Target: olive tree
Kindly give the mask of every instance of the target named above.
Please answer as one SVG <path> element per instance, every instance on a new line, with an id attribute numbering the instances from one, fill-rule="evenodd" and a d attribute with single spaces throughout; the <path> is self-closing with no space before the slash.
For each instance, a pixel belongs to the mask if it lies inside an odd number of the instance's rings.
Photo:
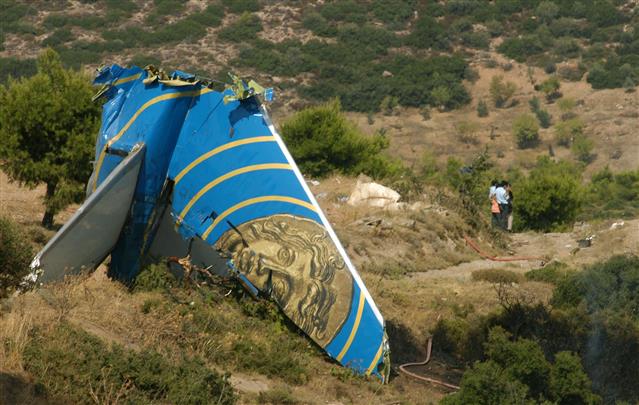
<path id="1" fill-rule="evenodd" d="M 89 78 L 80 73 L 64 68 L 57 53 L 48 48 L 40 54 L 37 63 L 37 73 L 30 77 L 17 80 L 10 79 L 6 86 L 0 86 L 0 167 L 12 180 L 32 188 L 42 183 L 46 184 L 45 209 L 42 226 L 52 227 L 54 215 L 70 203 L 80 201 L 83 196 L 83 186 L 90 174 L 94 140 L 100 121 L 100 107 L 92 102 L 93 91 Z"/>

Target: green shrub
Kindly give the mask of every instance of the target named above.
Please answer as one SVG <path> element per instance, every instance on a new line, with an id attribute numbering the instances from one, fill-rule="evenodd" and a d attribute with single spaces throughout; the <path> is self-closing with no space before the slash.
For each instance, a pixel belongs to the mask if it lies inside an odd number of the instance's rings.
<path id="1" fill-rule="evenodd" d="M 354 125 L 343 115 L 339 101 L 334 100 L 328 103 L 300 111 L 283 124 L 281 130 L 282 135 L 291 153 L 303 172 L 311 176 L 326 176 L 335 171 L 350 174 L 357 174 L 362 172 L 377 178 L 392 174 L 398 167 L 380 153 L 388 147 L 388 140 L 382 135 L 376 135 L 371 138 L 364 137 Z"/>
<path id="2" fill-rule="evenodd" d="M 238 20 L 219 31 L 218 36 L 219 39 L 231 42 L 238 42 L 249 41 L 257 38 L 257 33 L 263 30 L 260 18 L 257 15 L 246 12 L 242 14 Z"/>
<path id="3" fill-rule="evenodd" d="M 538 144 L 539 140 L 539 127 L 534 117 L 529 114 L 522 114 L 515 119 L 513 123 L 513 133 L 518 147 L 523 148 L 532 147 Z"/>
<path id="4" fill-rule="evenodd" d="M 553 305 L 560 308 L 584 308 L 590 316 L 589 329 L 586 348 L 583 358 L 588 373 L 592 376 L 595 390 L 602 394 L 606 403 L 624 400 L 634 402 L 639 398 L 639 387 L 631 382 L 639 380 L 639 371 L 630 359 L 636 359 L 639 355 L 639 298 L 636 287 L 639 280 L 639 257 L 632 255 L 620 255 L 592 265 L 564 280 L 558 285 L 552 298 Z"/>
<path id="5" fill-rule="evenodd" d="M 585 124 L 580 118 L 575 118 L 557 123 L 554 128 L 555 135 L 555 139 L 558 145 L 567 147 L 571 146 L 575 139 L 583 137 Z"/>
<path id="6" fill-rule="evenodd" d="M 411 0 L 401 0 L 390 2 L 386 0 L 373 0 L 371 6 L 374 17 L 386 24 L 390 28 L 395 30 L 402 29 L 413 15 L 413 8 L 414 2 Z"/>
<path id="7" fill-rule="evenodd" d="M 1 31 L 6 32 L 15 32 L 20 30 L 21 19 L 31 13 L 37 12 L 31 7 L 25 4 L 22 4 L 18 2 L 9 0 L 0 0 L 0 21 L 2 21 L 2 27 Z"/>
<path id="8" fill-rule="evenodd" d="M 531 110 L 534 113 L 541 109 L 541 105 L 539 100 L 536 96 L 532 96 L 534 97 L 528 102 Z"/>
<path id="9" fill-rule="evenodd" d="M 337 33 L 337 28 L 329 23 L 322 15 L 316 12 L 310 12 L 303 17 L 302 23 L 303 27 L 310 30 L 315 34 L 319 36 L 328 37 L 334 37 Z"/>
<path id="10" fill-rule="evenodd" d="M 544 128 L 549 128 L 552 123 L 552 117 L 548 111 L 544 109 L 538 109 L 535 113 L 541 127 Z"/>
<path id="11" fill-rule="evenodd" d="M 478 117 L 486 117 L 490 114 L 489 113 L 489 112 L 487 104 L 483 99 L 479 101 L 477 107 L 477 113 Z"/>
<path id="12" fill-rule="evenodd" d="M 261 6 L 259 0 L 222 0 L 222 4 L 227 7 L 230 12 L 238 14 L 246 12 L 255 12 L 260 10 Z"/>
<path id="13" fill-rule="evenodd" d="M 525 384 L 529 389 L 529 395 L 533 398 L 538 398 L 548 391 L 550 369 L 550 365 L 546 359 L 540 346 L 533 340 L 520 338 L 515 341 L 511 341 L 511 335 L 501 327 L 495 327 L 490 330 L 488 339 L 485 345 L 485 352 L 489 360 L 493 361 L 505 370 L 504 371 L 515 379 Z"/>
<path id="14" fill-rule="evenodd" d="M 0 216 L 0 298 L 4 298 L 8 296 L 18 288 L 22 279 L 29 273 L 29 265 L 34 255 L 33 250 L 27 236 L 16 223 L 8 218 Z"/>
<path id="15" fill-rule="evenodd" d="M 546 358 L 539 344 L 533 340 L 521 338 L 513 339 L 510 333 L 499 327 L 493 327 L 490 331 L 485 346 L 486 361 L 474 363 L 473 368 L 464 373 L 459 391 L 443 399 L 442 404 L 471 404 L 494 403 L 498 404 L 525 403 L 546 403 L 544 400 L 562 404 L 599 404 L 601 399 L 592 392 L 592 385 L 577 355 L 566 351 L 558 352 L 555 357 L 555 363 L 551 364 Z"/>
<path id="16" fill-rule="evenodd" d="M 503 76 L 499 75 L 493 77 L 491 80 L 489 91 L 494 104 L 498 108 L 503 107 L 509 99 L 513 96 L 517 89 L 516 84 L 510 81 L 504 82 Z"/>
<path id="17" fill-rule="evenodd" d="M 489 361 L 488 362 L 476 363 L 471 370 L 466 371 L 463 376 L 460 390 L 443 398 L 440 404 L 445 405 L 488 404 L 523 404 L 528 403 L 527 399 L 528 387 L 509 375 L 505 375 L 503 369 L 493 362 Z"/>
<path id="18" fill-rule="evenodd" d="M 580 174 L 577 168 L 565 162 L 554 162 L 546 157 L 538 159 L 536 167 L 531 170 L 528 177 L 519 181 L 517 196 L 517 202 L 514 206 L 515 210 L 515 216 L 518 220 L 520 226 L 524 228 L 548 231 L 572 224 L 580 209 L 583 201 Z"/>
<path id="19" fill-rule="evenodd" d="M 483 342 L 486 338 L 487 333 L 487 329 L 483 319 L 473 320 L 456 317 L 452 318 L 445 318 L 438 321 L 433 331 L 433 340 L 439 349 L 453 356 L 458 360 L 468 363 L 483 358 Z"/>
<path id="20" fill-rule="evenodd" d="M 166 21 L 166 17 L 170 15 L 177 15 L 181 14 L 184 10 L 185 2 L 178 0 L 153 0 L 153 7 L 146 17 L 146 22 L 145 20 L 147 26 L 156 26 L 161 24 Z"/>
<path id="21" fill-rule="evenodd" d="M 479 129 L 479 124 L 475 122 L 469 121 L 461 121 L 454 124 L 456 132 L 456 136 L 458 140 L 462 143 L 467 144 L 478 144 L 477 132 Z"/>
<path id="22" fill-rule="evenodd" d="M 490 36 L 488 32 L 482 31 L 475 32 L 466 32 L 461 35 L 462 43 L 467 46 L 472 48 L 481 49 L 488 49 L 490 44 Z"/>
<path id="23" fill-rule="evenodd" d="M 43 22 L 43 26 L 48 29 L 60 28 L 72 23 L 73 19 L 69 16 L 64 14 L 49 14 L 44 18 Z"/>
<path id="24" fill-rule="evenodd" d="M 60 28 L 55 31 L 48 37 L 42 42 L 43 45 L 49 47 L 54 47 L 69 41 L 73 40 L 75 36 L 70 29 L 66 28 Z"/>
<path id="25" fill-rule="evenodd" d="M 600 218 L 631 218 L 636 217 L 639 212 L 639 170 L 622 172 L 616 174 L 612 173 L 608 167 L 606 167 L 593 175 L 590 183 L 587 187 L 585 196 L 584 211 L 582 215 L 583 219 Z"/>
<path id="26" fill-rule="evenodd" d="M 541 268 L 531 270 L 524 274 L 527 280 L 543 282 L 554 284 L 558 284 L 573 272 L 566 264 L 558 261 L 554 261 Z"/>
<path id="27" fill-rule="evenodd" d="M 337 21 L 354 23 L 359 24 L 366 22 L 367 18 L 367 9 L 365 4 L 357 2 L 353 0 L 341 0 L 343 1 L 327 2 L 320 9 L 321 15 L 329 21 Z"/>
<path id="28" fill-rule="evenodd" d="M 586 164 L 590 164 L 595 157 L 592 152 L 594 148 L 594 142 L 586 136 L 583 135 L 575 137 L 572 143 L 571 147 L 571 151 L 575 158 L 580 161 Z"/>
<path id="29" fill-rule="evenodd" d="M 592 393 L 592 384 L 588 376 L 583 370 L 582 364 L 578 356 L 572 352 L 562 351 L 555 354 L 555 361 L 550 372 L 550 395 L 556 399 L 561 399 L 560 403 L 573 404 L 596 404 L 601 402 L 599 397 Z"/>
<path id="30" fill-rule="evenodd" d="M 0 57 L 0 84 L 5 84 L 8 80 L 9 77 L 13 77 L 14 79 L 31 76 L 35 74 L 37 70 L 35 59 L 21 59 L 14 57 Z"/>
<path id="31" fill-rule="evenodd" d="M 553 304 L 559 307 L 575 306 L 584 301 L 589 313 L 593 313 L 606 310 L 611 310 L 631 316 L 634 320 L 639 320 L 639 297 L 636 293 L 636 284 L 639 280 L 639 257 L 634 255 L 617 255 L 605 261 L 594 264 L 564 280 L 559 284 L 553 298 Z"/>
<path id="32" fill-rule="evenodd" d="M 473 281 L 486 281 L 486 282 L 499 284 L 500 283 L 518 283 L 523 280 L 521 275 L 512 271 L 501 269 L 483 269 L 472 272 L 471 276 Z"/>
<path id="33" fill-rule="evenodd" d="M 432 48 L 440 50 L 445 50 L 449 48 L 449 41 L 444 27 L 437 20 L 430 16 L 423 14 L 414 24 L 411 33 L 406 38 L 406 44 L 412 46 L 424 49 Z"/>
<path id="34" fill-rule="evenodd" d="M 557 102 L 557 104 L 561 112 L 564 113 L 570 112 L 576 106 L 576 102 L 573 98 L 565 97 L 563 98 Z"/>
<path id="35" fill-rule="evenodd" d="M 214 3 L 206 7 L 202 12 L 193 14 L 187 18 L 202 25 L 206 27 L 216 27 L 220 25 L 224 16 L 224 9 L 217 4 Z"/>
<path id="36" fill-rule="evenodd" d="M 561 93 L 559 91 L 561 85 L 559 80 L 557 76 L 552 76 L 542 82 L 539 88 L 545 95 L 547 100 L 551 101 L 561 96 Z"/>
<path id="37" fill-rule="evenodd" d="M 538 37 L 529 35 L 518 38 L 507 38 L 498 46 L 497 50 L 501 53 L 521 63 L 525 62 L 528 57 L 542 53 L 544 49 Z"/>
<path id="38" fill-rule="evenodd" d="M 133 287 L 133 291 L 155 291 L 157 290 L 164 291 L 174 287 L 178 284 L 177 280 L 169 270 L 168 266 L 163 263 L 155 263 L 147 266 L 139 273 L 134 282 Z"/>
<path id="39" fill-rule="evenodd" d="M 574 58 L 579 56 L 581 48 L 577 41 L 573 38 L 561 37 L 556 40 L 554 46 L 554 53 L 558 56 L 564 58 Z"/>
<path id="40" fill-rule="evenodd" d="M 228 376 L 223 376 L 207 368 L 201 360 L 184 358 L 177 362 L 167 360 L 155 351 L 144 351 L 137 353 L 115 344 L 109 347 L 98 338 L 68 324 L 61 324 L 47 334 L 39 330 L 28 343 L 24 351 L 23 359 L 26 370 L 52 395 L 74 403 L 89 403 L 92 394 L 106 402 L 122 400 L 128 403 L 149 403 L 156 402 L 180 404 L 196 404 L 207 403 L 234 404 L 236 399 L 232 388 L 227 380 Z"/>

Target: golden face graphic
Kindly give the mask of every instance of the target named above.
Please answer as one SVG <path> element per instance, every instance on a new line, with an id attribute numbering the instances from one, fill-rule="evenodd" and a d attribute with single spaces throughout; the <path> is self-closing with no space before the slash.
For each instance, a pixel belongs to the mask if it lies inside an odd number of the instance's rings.
<path id="1" fill-rule="evenodd" d="M 230 253 L 236 267 L 252 283 L 262 291 L 271 290 L 271 295 L 289 318 L 322 347 L 326 346 L 339 330 L 349 314 L 352 297 L 353 279 L 336 247 L 324 228 L 315 222 L 304 218 L 281 214 L 253 220 L 238 226 L 236 230 L 230 229 L 216 242 L 216 248 L 221 251 Z"/>

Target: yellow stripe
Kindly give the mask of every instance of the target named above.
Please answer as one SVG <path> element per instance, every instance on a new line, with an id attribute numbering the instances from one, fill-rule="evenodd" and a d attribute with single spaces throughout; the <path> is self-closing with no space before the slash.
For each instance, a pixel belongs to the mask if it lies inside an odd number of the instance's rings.
<path id="1" fill-rule="evenodd" d="M 366 372 L 366 375 L 370 375 L 373 370 L 378 363 L 383 351 L 384 339 L 382 339 L 382 341 L 373 361 L 371 363 Z"/>
<path id="2" fill-rule="evenodd" d="M 273 169 L 283 169 L 292 170 L 292 167 L 288 164 L 270 163 L 268 164 L 261 164 L 248 166 L 237 169 L 227 173 L 217 178 L 209 183 L 196 194 L 192 198 L 185 207 L 178 217 L 178 222 L 182 221 L 192 207 L 203 195 L 222 182 L 238 175 L 250 172 Z"/>
<path id="3" fill-rule="evenodd" d="M 238 210 L 251 205 L 264 202 L 285 202 L 297 205 L 302 206 L 316 212 L 317 210 L 313 205 L 305 201 L 290 197 L 284 196 L 270 195 L 272 196 L 265 196 L 248 199 L 237 204 L 229 208 L 218 216 L 202 235 L 202 239 L 206 240 L 208 236 L 215 227 L 225 218 L 229 215 Z"/>
<path id="4" fill-rule="evenodd" d="M 212 91 L 214 91 L 208 88 L 204 88 L 186 92 L 180 92 L 165 94 L 154 98 L 148 101 L 140 107 L 127 123 L 123 126 L 117 134 L 106 143 L 100 154 L 97 162 L 95 168 L 96 177 L 93 186 L 93 191 L 96 190 L 100 172 L 106 153 L 107 148 L 117 141 L 129 128 L 142 113 L 148 108 L 157 103 L 168 100 L 177 98 L 198 96 Z"/>
<path id="5" fill-rule="evenodd" d="M 360 295 L 357 313 L 354 324 L 349 337 L 346 342 L 336 359 L 337 361 L 341 361 L 349 349 L 353 341 L 359 326 L 361 319 L 363 311 L 365 300 L 364 294 L 360 290 Z"/>
<path id="6" fill-rule="evenodd" d="M 259 137 L 254 137 L 240 140 L 228 143 L 215 148 L 199 157 L 187 166 L 176 176 L 174 180 L 176 184 L 191 170 L 196 166 L 205 160 L 217 154 L 226 150 L 234 148 L 238 146 L 254 143 L 265 142 L 276 142 L 275 138 L 272 136 L 257 136 Z"/>
<path id="7" fill-rule="evenodd" d="M 112 83 L 113 86 L 115 86 L 123 84 L 137 79 L 140 78 L 142 73 L 138 73 L 138 74 L 126 77 L 118 80 Z"/>

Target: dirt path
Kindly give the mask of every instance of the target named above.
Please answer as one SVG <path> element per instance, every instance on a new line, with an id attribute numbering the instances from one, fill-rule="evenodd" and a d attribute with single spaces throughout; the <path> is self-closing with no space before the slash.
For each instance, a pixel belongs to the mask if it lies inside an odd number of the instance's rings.
<path id="1" fill-rule="evenodd" d="M 442 278 L 462 280 L 469 280 L 473 271 L 487 269 L 505 269 L 519 273 L 524 273 L 530 270 L 541 267 L 546 261 L 556 260 L 576 267 L 589 264 L 617 254 L 639 253 L 639 219 L 624 221 L 606 221 L 596 225 L 582 224 L 575 227 L 572 232 L 560 233 L 536 233 L 532 232 L 513 234 L 509 246 L 511 251 L 499 257 L 520 256 L 541 256 L 549 259 L 545 261 L 535 260 L 525 260 L 509 262 L 500 262 L 479 258 L 475 260 L 444 268 L 423 272 L 412 273 L 411 277 L 415 279 L 435 279 Z M 579 248 L 577 241 L 593 235 L 592 246 L 585 248 Z"/>

